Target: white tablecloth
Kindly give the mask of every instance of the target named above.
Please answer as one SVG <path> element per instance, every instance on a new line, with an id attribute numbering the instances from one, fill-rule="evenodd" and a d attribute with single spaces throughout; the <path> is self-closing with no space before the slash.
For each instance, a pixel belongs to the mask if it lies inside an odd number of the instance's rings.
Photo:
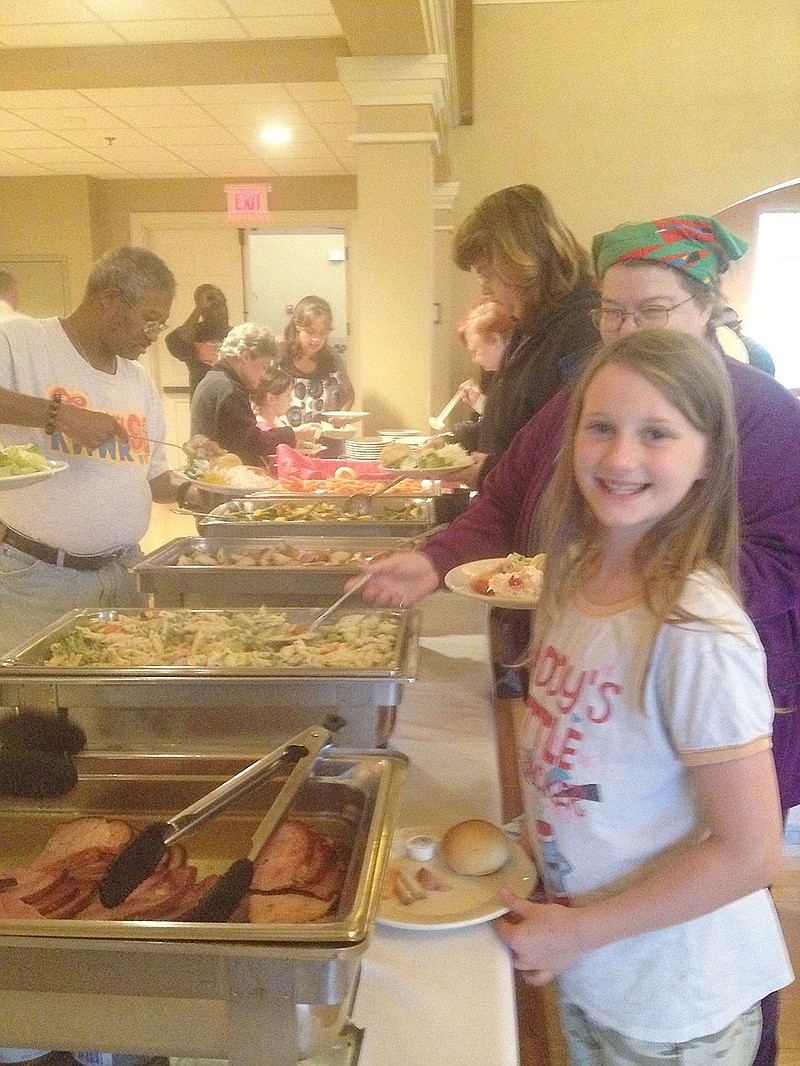
<path id="1" fill-rule="evenodd" d="M 417 932 L 377 926 L 363 961 L 362 977 L 352 1020 L 366 1032 L 358 1066 L 519 1066 L 512 968 L 507 953 L 489 923 L 460 929 Z M 441 824 L 474 816 L 501 821 L 501 802 L 494 737 L 493 711 L 489 696 L 490 675 L 482 604 L 477 612 L 451 594 L 439 593 L 424 605 L 419 680 L 404 693 L 392 745 L 410 757 L 400 820 L 401 825 Z"/>

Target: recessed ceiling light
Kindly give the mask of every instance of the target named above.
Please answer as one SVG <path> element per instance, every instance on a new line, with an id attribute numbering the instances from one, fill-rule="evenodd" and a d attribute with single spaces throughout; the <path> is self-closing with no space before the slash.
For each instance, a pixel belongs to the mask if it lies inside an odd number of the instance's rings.
<path id="1" fill-rule="evenodd" d="M 284 144 L 288 142 L 292 139 L 292 132 L 288 127 L 281 125 L 270 125 L 261 130 L 260 135 L 260 139 L 267 143 L 274 145 Z"/>

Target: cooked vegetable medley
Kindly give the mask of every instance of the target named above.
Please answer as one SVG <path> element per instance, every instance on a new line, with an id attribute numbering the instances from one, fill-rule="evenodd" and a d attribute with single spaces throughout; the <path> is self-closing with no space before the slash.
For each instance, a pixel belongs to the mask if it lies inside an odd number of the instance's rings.
<path id="1" fill-rule="evenodd" d="M 285 614 L 262 609 L 250 611 L 147 610 L 113 619 L 93 619 L 78 625 L 50 647 L 50 654 L 43 665 L 54 667 L 93 667 L 136 668 L 165 666 L 219 669 L 254 668 L 337 668 L 353 669 L 386 668 L 393 663 L 399 624 L 398 618 L 390 613 L 348 614 L 304 637 L 305 628 L 288 621 Z M 297 637 L 286 645 L 269 645 L 268 637 Z"/>

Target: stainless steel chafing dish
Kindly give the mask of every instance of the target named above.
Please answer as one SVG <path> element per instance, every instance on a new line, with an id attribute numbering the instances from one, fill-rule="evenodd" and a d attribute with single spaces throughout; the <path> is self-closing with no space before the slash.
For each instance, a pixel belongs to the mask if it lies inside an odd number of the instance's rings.
<path id="1" fill-rule="evenodd" d="M 76 610 L 64 616 L 28 643 L 10 651 L 0 663 L 0 705 L 67 713 L 85 729 L 94 750 L 195 751 L 252 752 L 322 720 L 343 746 L 372 748 L 387 741 L 387 724 L 400 702 L 403 685 L 416 679 L 419 615 L 414 611 L 396 613 L 399 624 L 394 660 L 384 668 L 299 669 L 290 667 L 221 669 L 151 665 L 146 667 L 52 667 L 45 665 L 52 644 L 84 622 L 102 620 L 111 622 L 124 615 L 139 615 L 137 608 L 102 611 Z M 288 608 L 279 613 L 297 625 L 308 624 L 321 608 Z M 383 611 L 365 608 L 356 612 L 342 608 L 334 618 L 350 613 L 386 615 Z"/>
<path id="2" fill-rule="evenodd" d="M 289 816 L 309 821 L 340 840 L 350 856 L 344 890 L 332 919 L 310 925 L 265 926 L 236 921 L 220 924 L 152 921 L 0 920 L 0 982 L 3 989 L 3 1039 L 8 1045 L 97 1049 L 219 1058 L 265 1066 L 295 1066 L 298 1058 L 352 1039 L 343 1033 L 355 993 L 360 965 L 380 898 L 407 760 L 397 753 L 326 749 L 314 764 L 291 807 Z M 93 752 L 78 757 L 79 785 L 67 796 L 41 801 L 7 799 L 0 814 L 0 871 L 30 861 L 59 822 L 87 815 L 127 819 L 135 828 L 166 817 L 248 765 L 240 756 L 102 754 Z M 223 871 L 232 860 L 247 853 L 250 835 L 284 781 L 281 774 L 262 783 L 191 837 L 189 858 L 203 873 Z"/>
<path id="3" fill-rule="evenodd" d="M 346 496 L 333 494 L 292 494 L 282 493 L 227 501 L 208 513 L 197 518 L 197 528 L 201 536 L 212 536 L 222 533 L 227 536 L 258 537 L 286 537 L 288 530 L 304 536 L 371 537 L 407 537 L 422 533 L 437 523 L 435 497 L 379 496 L 366 501 L 367 515 L 360 516 L 352 510 L 352 516 L 337 520 L 274 520 L 253 518 L 266 508 L 277 506 L 307 506 L 323 503 L 347 511 Z M 413 508 L 413 513 L 409 516 L 408 508 Z"/>
<path id="4" fill-rule="evenodd" d="M 364 562 L 326 563 L 290 563 L 264 566 L 208 565 L 179 562 L 181 557 L 198 550 L 213 556 L 222 548 L 229 555 L 247 553 L 255 556 L 281 544 L 270 538 L 268 547 L 262 538 L 229 537 L 227 527 L 223 536 L 214 531 L 213 536 L 176 538 L 149 555 L 134 568 L 140 590 L 151 597 L 153 605 L 165 607 L 241 607 L 264 605 L 278 607 L 311 606 L 332 602 L 343 593 L 346 580 L 362 571 Z M 324 545 L 326 549 L 371 555 L 403 548 L 396 537 L 367 537 L 356 542 L 352 537 L 308 537 L 284 535 L 283 541 L 293 549 L 314 551 Z"/>

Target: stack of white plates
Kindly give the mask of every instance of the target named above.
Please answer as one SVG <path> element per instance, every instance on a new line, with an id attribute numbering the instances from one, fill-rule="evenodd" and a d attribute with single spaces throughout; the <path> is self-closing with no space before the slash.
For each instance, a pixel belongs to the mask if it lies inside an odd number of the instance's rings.
<path id="1" fill-rule="evenodd" d="M 386 431 L 379 431 L 379 436 L 384 443 L 398 441 L 413 446 L 421 445 L 427 440 L 429 435 L 423 435 L 417 430 L 388 430 Z"/>
<path id="2" fill-rule="evenodd" d="M 373 460 L 378 459 L 381 448 L 385 445 L 386 441 L 380 438 L 371 437 L 373 438 L 356 438 L 345 440 L 345 454 L 348 458 L 364 460 Z"/>

